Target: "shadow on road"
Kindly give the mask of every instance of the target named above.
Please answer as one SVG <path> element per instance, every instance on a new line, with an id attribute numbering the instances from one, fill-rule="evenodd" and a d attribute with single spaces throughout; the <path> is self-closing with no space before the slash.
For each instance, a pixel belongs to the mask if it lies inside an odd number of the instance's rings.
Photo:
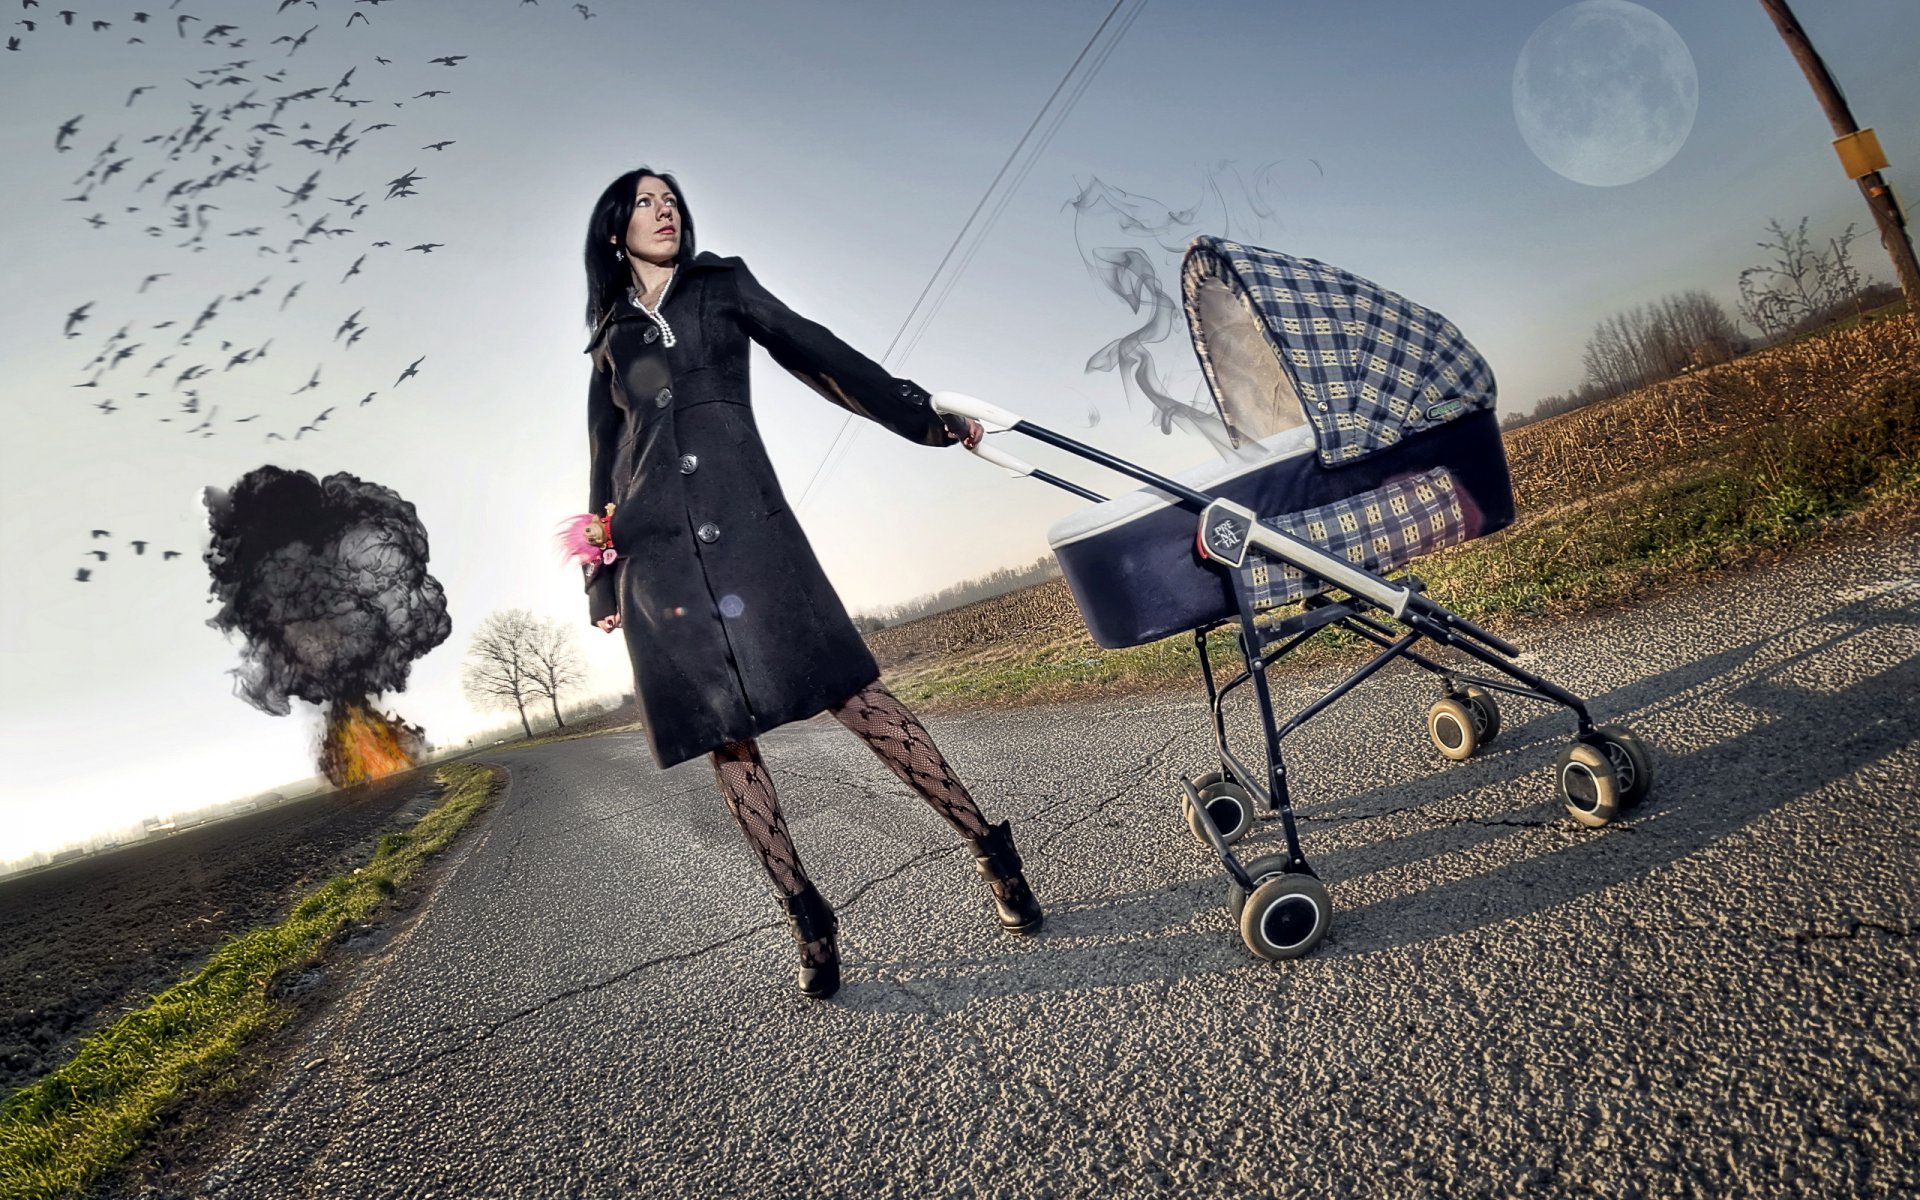
<path id="1" fill-rule="evenodd" d="M 1687 729 L 1698 747 L 1680 751 L 1651 736 L 1657 781 L 1652 795 L 1622 821 L 1599 831 L 1576 826 L 1554 796 L 1547 765 L 1573 732 L 1572 716 L 1557 708 L 1507 728 L 1487 754 L 1421 778 L 1299 808 L 1304 848 L 1337 905 L 1331 933 L 1313 959 L 1365 956 L 1514 921 L 1558 906 L 1600 903 L 1607 888 L 1645 878 L 1912 744 L 1919 735 L 1920 656 L 1877 649 L 1892 665 L 1862 676 L 1854 663 L 1898 630 L 1920 626 L 1920 597 L 1911 588 L 1857 601 L 1764 637 L 1588 698 L 1596 720 L 1628 723 L 1640 730 Z M 864 974 L 905 988 L 848 986 L 841 1002 L 872 1009 L 958 1007 L 984 995 L 1065 992 L 1198 977 L 1254 965 L 1224 909 L 1227 880 L 1224 871 L 1201 880 L 1083 899 L 1050 896 L 1049 925 L 1031 954 L 1024 947 L 978 958 L 868 962 Z M 1804 895 L 1781 926 L 1831 928 L 1864 915 L 1843 911 L 1845 887 Z M 1423 829 L 1316 851 L 1335 829 L 1426 821 Z M 1341 893 L 1368 875 L 1397 881 L 1384 897 L 1346 908 Z M 1539 803 L 1518 806 L 1486 799 L 1526 775 L 1537 776 Z M 1280 846 L 1278 825 L 1262 825 L 1236 849 L 1243 862 Z M 1462 876 L 1456 857 L 1477 854 L 1498 864 Z M 1324 720 L 1295 736 L 1330 735 Z M 1160 788 L 1174 794 L 1170 768 Z"/>

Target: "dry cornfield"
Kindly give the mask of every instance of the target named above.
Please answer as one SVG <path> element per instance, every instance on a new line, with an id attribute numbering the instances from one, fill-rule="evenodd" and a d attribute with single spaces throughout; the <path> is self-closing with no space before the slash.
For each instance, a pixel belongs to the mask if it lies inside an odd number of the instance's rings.
<path id="1" fill-rule="evenodd" d="M 1904 313 L 1753 354 L 1525 426 L 1505 438 L 1520 522 L 1533 511 L 1619 485 L 1641 475 L 1689 461 L 1736 436 L 1788 418 L 1853 403 L 1898 380 L 1920 376 L 1920 318 Z"/>

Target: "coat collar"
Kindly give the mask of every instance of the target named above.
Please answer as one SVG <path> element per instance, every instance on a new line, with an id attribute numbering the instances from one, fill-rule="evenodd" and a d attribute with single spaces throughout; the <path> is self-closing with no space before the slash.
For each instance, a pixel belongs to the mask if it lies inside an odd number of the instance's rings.
<path id="1" fill-rule="evenodd" d="M 599 343 L 610 324 L 618 320 L 641 317 L 641 311 L 622 301 L 611 304 L 594 327 L 588 343 L 583 352 L 591 354 Z M 692 261 L 681 265 L 680 270 L 692 275 L 712 270 L 736 268 L 742 262 L 737 256 L 721 257 L 708 251 L 698 253 Z"/>

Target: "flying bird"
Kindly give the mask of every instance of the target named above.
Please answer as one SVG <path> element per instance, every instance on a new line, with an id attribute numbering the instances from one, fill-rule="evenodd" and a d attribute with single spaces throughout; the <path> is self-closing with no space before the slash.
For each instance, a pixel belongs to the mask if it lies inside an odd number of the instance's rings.
<path id="1" fill-rule="evenodd" d="M 417 375 L 417 367 L 423 361 L 425 356 L 417 359 L 405 369 L 397 379 L 394 386 L 408 378 Z"/>
<path id="2" fill-rule="evenodd" d="M 415 169 L 411 169 L 406 174 L 388 182 L 388 195 L 389 199 L 401 194 L 412 194 L 411 186 L 424 178 L 416 174 Z"/>
<path id="3" fill-rule="evenodd" d="M 318 389 L 321 367 L 317 365 L 309 382 L 290 395 L 298 395 L 308 390 Z"/>
<path id="4" fill-rule="evenodd" d="M 421 148 L 430 150 L 441 151 L 446 147 L 457 143 L 453 140 L 449 139 L 434 143 L 428 144 Z"/>
<path id="5" fill-rule="evenodd" d="M 317 169 L 308 178 L 298 189 L 289 189 L 276 185 L 276 189 L 288 193 L 292 198 L 288 203 L 287 207 L 304 202 L 311 198 L 320 173 Z"/>
<path id="6" fill-rule="evenodd" d="M 434 58 L 430 60 L 431 63 L 448 65 L 450 67 L 454 66 L 469 56 L 465 55 L 451 55 Z"/>
<path id="7" fill-rule="evenodd" d="M 89 569 L 83 567 L 77 569 L 76 581 L 85 582 L 89 580 L 90 574 Z"/>
<path id="8" fill-rule="evenodd" d="M 129 542 L 136 549 L 136 553 L 140 555 L 144 555 L 144 548 L 148 543 L 143 540 L 134 540 Z"/>
<path id="9" fill-rule="evenodd" d="M 127 99 L 125 106 L 130 106 L 137 97 L 147 90 L 152 90 L 153 85 L 144 85 L 133 88 Z"/>
<path id="10" fill-rule="evenodd" d="M 421 243 L 407 248 L 407 252 L 416 250 L 426 253 L 430 253 L 437 248 L 441 248 L 446 244 L 438 243 Z"/>
<path id="11" fill-rule="evenodd" d="M 361 265 L 365 260 L 366 255 L 363 254 L 353 262 L 340 282 L 343 283 L 354 275 L 360 273 L 360 269 Z"/>
<path id="12" fill-rule="evenodd" d="M 270 44 L 278 44 L 282 42 L 287 42 L 291 43 L 288 54 L 292 55 L 299 47 L 307 42 L 309 35 L 317 30 L 318 25 L 309 28 L 296 38 L 285 35 L 273 40 Z"/>
<path id="13" fill-rule="evenodd" d="M 93 302 L 89 301 L 81 305 L 69 313 L 65 329 L 65 335 L 69 338 L 80 336 L 74 326 L 87 319 L 87 311 L 91 306 Z"/>

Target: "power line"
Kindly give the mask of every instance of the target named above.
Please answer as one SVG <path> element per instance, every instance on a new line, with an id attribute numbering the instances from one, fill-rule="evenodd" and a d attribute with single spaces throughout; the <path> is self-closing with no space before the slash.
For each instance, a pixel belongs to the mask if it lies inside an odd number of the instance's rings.
<path id="1" fill-rule="evenodd" d="M 949 276 L 926 316 L 901 354 L 902 361 L 912 352 L 951 292 L 986 240 L 986 232 L 992 228 L 1040 157 L 1040 152 L 1051 139 L 1087 87 L 1124 36 L 1144 5 L 1142 0 L 1126 17 L 1054 116 L 1033 153 L 1026 158 L 1008 187 L 1001 195 L 979 235 L 973 239 L 953 273 Z"/>
<path id="2" fill-rule="evenodd" d="M 1036 115 L 968 217 L 895 334 L 881 360 L 892 369 L 909 354 L 1029 170 L 1082 93 L 1148 0 L 1117 0 Z M 1119 13 L 1131 2 L 1132 8 L 1055 114 L 963 256 L 897 360 L 893 353 L 914 323 L 929 295 L 1007 173 L 1020 158 L 1037 128 L 1046 120 L 1055 103 Z M 803 509 L 821 479 L 849 445 L 856 429 L 850 412 L 844 416 L 833 441 L 804 488 L 795 510 Z"/>

